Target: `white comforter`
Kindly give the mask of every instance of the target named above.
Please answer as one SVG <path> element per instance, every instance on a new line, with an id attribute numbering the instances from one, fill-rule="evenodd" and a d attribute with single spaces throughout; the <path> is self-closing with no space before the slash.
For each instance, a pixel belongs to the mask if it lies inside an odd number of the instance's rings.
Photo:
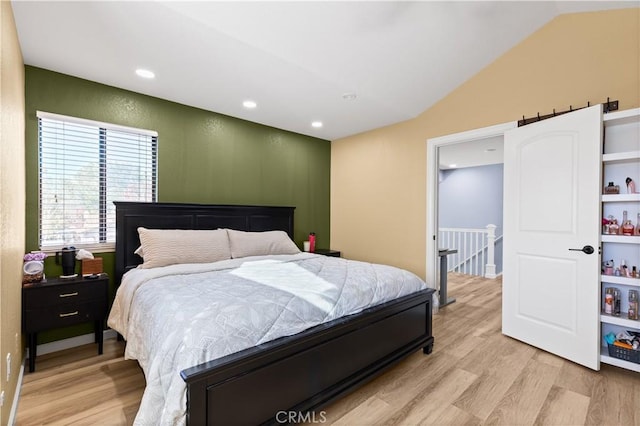
<path id="1" fill-rule="evenodd" d="M 414 274 L 397 268 L 304 253 L 288 255 L 234 259 L 208 264 L 184 264 L 151 269 L 135 269 L 124 275 L 109 316 L 108 325 L 123 335 L 127 341 L 125 358 L 138 360 L 145 373 L 147 384 L 135 422 L 141 425 L 172 425 L 185 423 L 186 386 L 179 374 L 181 370 L 281 337 L 295 334 L 314 326 L 426 288 L 426 284 Z"/>

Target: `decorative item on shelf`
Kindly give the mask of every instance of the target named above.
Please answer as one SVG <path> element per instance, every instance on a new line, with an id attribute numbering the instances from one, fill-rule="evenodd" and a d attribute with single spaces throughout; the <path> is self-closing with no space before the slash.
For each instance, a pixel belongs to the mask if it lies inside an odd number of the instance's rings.
<path id="1" fill-rule="evenodd" d="M 630 271 L 627 266 L 626 264 L 626 260 L 622 259 L 620 263 L 620 276 L 626 277 L 630 277 Z"/>
<path id="2" fill-rule="evenodd" d="M 608 346 L 609 356 L 631 362 L 640 363 L 640 333 L 632 331 L 625 331 L 623 330 L 615 334 L 611 332 L 605 335 L 604 339 Z"/>
<path id="3" fill-rule="evenodd" d="M 630 194 L 636 193 L 636 190 L 635 183 L 632 178 L 628 177 L 625 180 L 627 188 L 627 193 Z"/>
<path id="4" fill-rule="evenodd" d="M 613 260 L 603 261 L 603 273 L 606 275 L 614 275 L 614 262 Z"/>
<path id="5" fill-rule="evenodd" d="M 640 237 L 640 211 L 637 215 L 637 221 L 635 231 L 635 235 L 639 235 Z"/>
<path id="6" fill-rule="evenodd" d="M 633 278 L 638 278 L 638 274 L 636 266 L 635 265 L 632 267 L 631 276 Z"/>
<path id="7" fill-rule="evenodd" d="M 43 252 L 36 251 L 25 254 L 23 258 L 24 262 L 23 267 L 23 277 L 22 281 L 23 285 L 28 285 L 41 282 L 45 278 L 44 271 L 44 260 L 47 256 L 47 254 Z"/>
<path id="8" fill-rule="evenodd" d="M 623 222 L 621 227 L 622 233 L 622 235 L 629 236 L 633 236 L 635 231 L 635 228 L 632 222 L 628 219 L 628 215 L 627 210 L 623 210 Z"/>
<path id="9" fill-rule="evenodd" d="M 614 296 L 613 292 L 614 288 L 609 287 L 605 289 L 604 308 L 604 313 L 606 314 L 613 315 Z"/>
<path id="10" fill-rule="evenodd" d="M 620 193 L 620 189 L 619 185 L 614 185 L 614 183 L 613 182 L 609 182 L 608 187 L 607 185 L 604 189 L 604 194 L 618 194 Z"/>
<path id="11" fill-rule="evenodd" d="M 628 311 L 628 319 L 633 320 L 638 320 L 638 292 L 635 290 L 629 290 L 628 295 L 628 300 L 629 304 Z"/>
<path id="12" fill-rule="evenodd" d="M 609 215 L 608 218 L 609 222 L 609 226 L 608 230 L 609 230 L 608 234 L 613 235 L 617 235 L 619 232 L 619 226 L 616 218 L 615 218 L 611 215 Z"/>
<path id="13" fill-rule="evenodd" d="M 615 316 L 620 316 L 621 314 L 621 291 L 617 288 L 613 288 L 613 313 L 611 313 Z"/>

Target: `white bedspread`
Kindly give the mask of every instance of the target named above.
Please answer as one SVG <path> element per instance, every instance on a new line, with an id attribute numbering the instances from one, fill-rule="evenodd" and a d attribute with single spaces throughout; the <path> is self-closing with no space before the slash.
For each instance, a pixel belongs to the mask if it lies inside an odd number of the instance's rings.
<path id="1" fill-rule="evenodd" d="M 116 296 L 107 324 L 127 339 L 125 358 L 138 360 L 145 373 L 147 384 L 135 422 L 141 425 L 164 425 L 185 424 L 186 386 L 179 374 L 181 370 L 281 337 L 295 334 L 314 326 L 426 288 L 426 284 L 417 276 L 407 271 L 392 267 L 304 253 L 288 255 L 234 259 L 208 264 L 184 264 L 151 269 L 136 269 L 125 274 Z"/>

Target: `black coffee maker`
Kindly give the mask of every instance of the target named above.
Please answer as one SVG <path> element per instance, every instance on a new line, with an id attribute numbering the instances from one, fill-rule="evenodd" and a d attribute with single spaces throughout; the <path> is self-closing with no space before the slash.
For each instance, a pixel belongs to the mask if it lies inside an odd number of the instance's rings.
<path id="1" fill-rule="evenodd" d="M 75 247 L 65 247 L 60 251 L 56 252 L 55 257 L 55 261 L 57 265 L 62 265 L 62 276 L 73 276 L 75 273 L 76 251 Z"/>

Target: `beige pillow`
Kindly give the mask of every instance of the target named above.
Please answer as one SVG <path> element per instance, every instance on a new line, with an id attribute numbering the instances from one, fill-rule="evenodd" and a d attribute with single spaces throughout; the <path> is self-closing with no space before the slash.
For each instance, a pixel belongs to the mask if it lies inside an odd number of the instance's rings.
<path id="1" fill-rule="evenodd" d="M 226 230 L 222 229 L 216 230 L 179 230 L 147 229 L 139 226 L 138 231 L 140 237 L 141 247 L 144 254 L 144 261 L 141 267 L 148 268 L 187 263 L 206 263 L 229 259 L 231 255 L 228 236 Z"/>
<path id="2" fill-rule="evenodd" d="M 295 243 L 291 240 L 286 232 L 282 231 L 249 232 L 227 229 L 231 251 L 231 258 L 237 258 L 249 256 L 287 254 L 296 254 L 301 252 Z"/>

